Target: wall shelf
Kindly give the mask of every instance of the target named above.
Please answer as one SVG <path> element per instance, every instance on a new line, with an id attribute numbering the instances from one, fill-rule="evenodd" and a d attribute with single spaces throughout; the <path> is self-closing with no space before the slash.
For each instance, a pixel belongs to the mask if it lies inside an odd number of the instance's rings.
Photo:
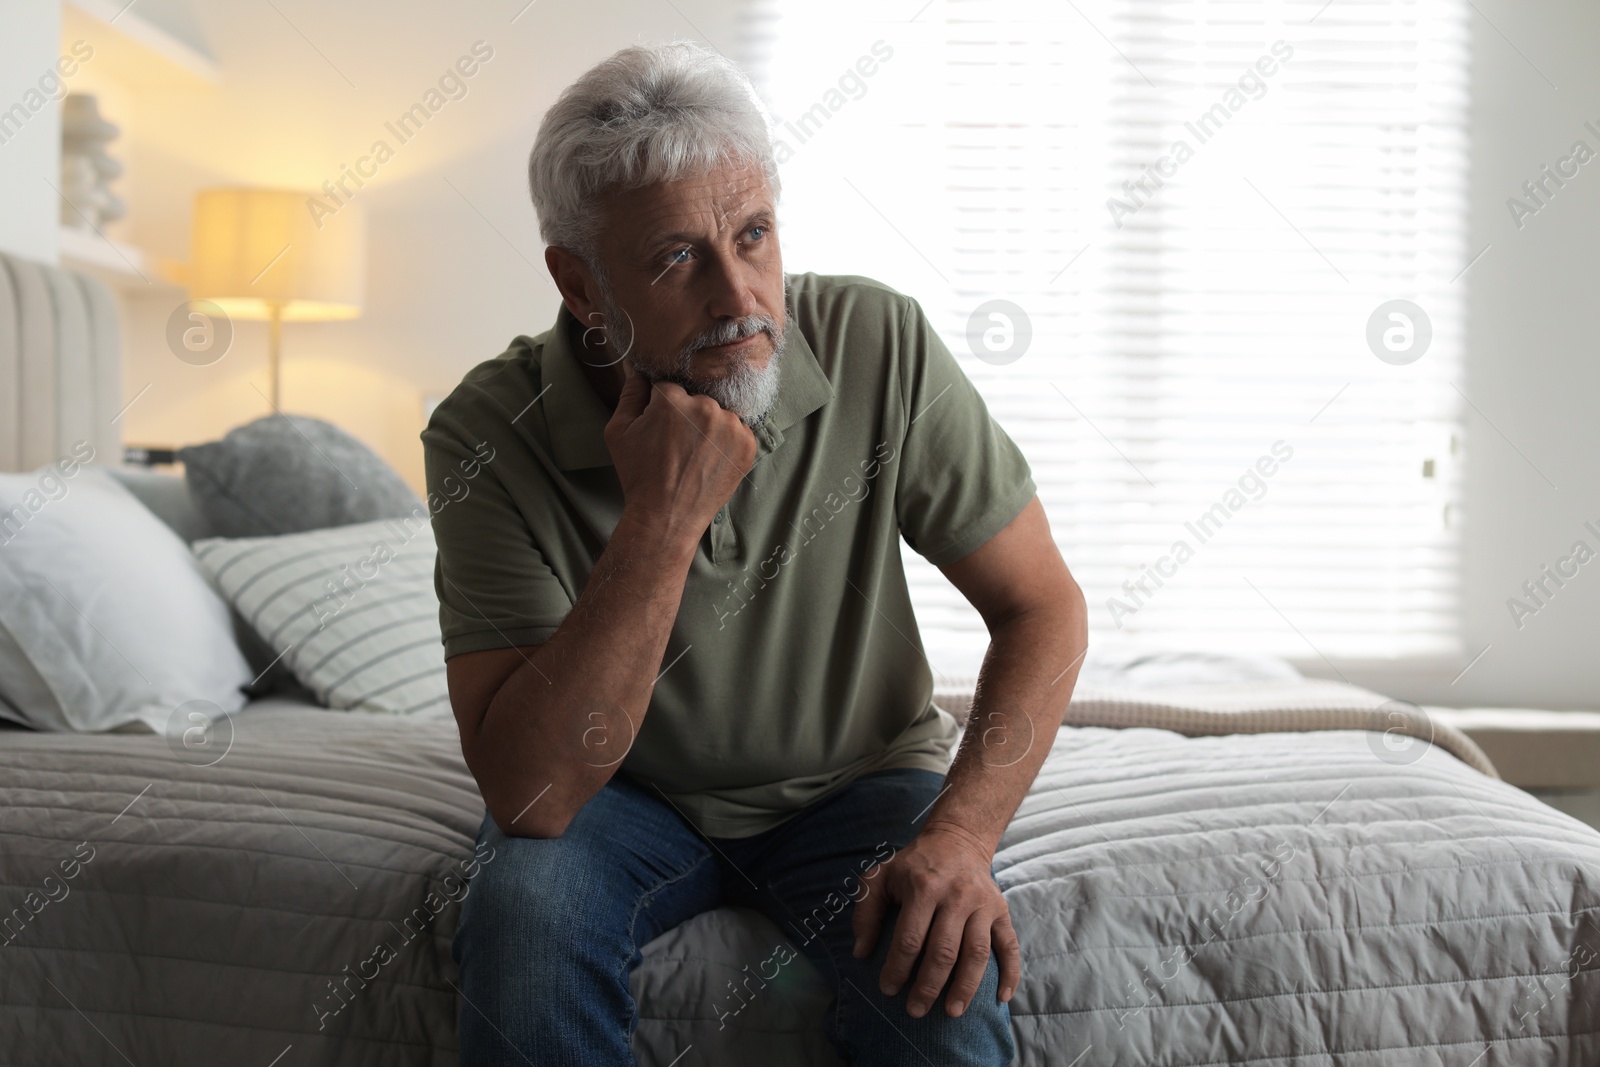
<path id="1" fill-rule="evenodd" d="M 193 84 L 196 80 L 213 85 L 220 81 L 220 66 L 208 50 L 191 42 L 203 39 L 195 27 L 187 40 L 146 16 L 126 0 L 64 0 L 62 11 L 63 54 L 70 54 L 71 43 L 81 39 L 89 42 L 96 52 L 91 62 L 97 71 L 129 86 L 145 87 Z"/>
<path id="2" fill-rule="evenodd" d="M 115 291 L 131 293 L 176 291 L 181 290 L 140 248 L 106 238 L 87 228 L 61 226 L 59 235 L 60 261 L 63 267 L 82 271 L 96 277 Z"/>

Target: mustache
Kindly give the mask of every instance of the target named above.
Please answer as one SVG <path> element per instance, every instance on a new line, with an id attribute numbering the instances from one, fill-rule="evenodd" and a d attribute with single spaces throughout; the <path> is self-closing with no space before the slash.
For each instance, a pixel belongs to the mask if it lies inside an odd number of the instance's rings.
<path id="1" fill-rule="evenodd" d="M 704 331 L 689 342 L 684 348 L 685 357 L 704 348 L 724 345 L 741 341 L 762 332 L 774 335 L 776 323 L 772 317 L 765 315 L 753 315 L 740 319 L 721 322 Z"/>

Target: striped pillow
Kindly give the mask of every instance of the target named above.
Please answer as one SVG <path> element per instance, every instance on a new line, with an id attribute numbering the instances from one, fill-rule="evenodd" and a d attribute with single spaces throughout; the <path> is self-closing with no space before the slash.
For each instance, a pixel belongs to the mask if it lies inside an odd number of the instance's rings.
<path id="1" fill-rule="evenodd" d="M 268 537 L 198 540 L 192 550 L 225 597 L 282 659 L 296 678 L 330 708 L 420 716 L 447 716 L 450 712 L 433 569 L 437 548 L 426 516 L 384 520 Z"/>

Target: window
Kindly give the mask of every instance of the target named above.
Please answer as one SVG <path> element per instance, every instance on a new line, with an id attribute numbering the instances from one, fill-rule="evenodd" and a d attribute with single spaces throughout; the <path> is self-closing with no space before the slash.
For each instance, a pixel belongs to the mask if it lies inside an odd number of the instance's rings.
<path id="1" fill-rule="evenodd" d="M 1030 461 L 1059 546 L 1089 598 L 1092 639 L 1334 661 L 1459 657 L 1458 613 L 1462 278 L 1473 257 L 1465 242 L 1467 24 L 1460 0 L 1161 2 L 1150 0 L 942 0 L 903 3 L 767 0 L 754 24 L 770 33 L 755 75 L 772 111 L 785 184 L 781 212 L 787 269 L 871 275 L 915 297 Z M 934 662 L 970 670 L 983 650 L 983 625 L 936 570 L 906 552 L 925 644 Z"/>

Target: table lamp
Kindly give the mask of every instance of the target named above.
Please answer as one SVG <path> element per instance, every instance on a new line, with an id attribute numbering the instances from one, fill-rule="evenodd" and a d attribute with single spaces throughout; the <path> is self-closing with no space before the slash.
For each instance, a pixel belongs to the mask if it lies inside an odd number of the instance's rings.
<path id="1" fill-rule="evenodd" d="M 222 188 L 200 191 L 195 198 L 188 290 L 192 300 L 210 300 L 232 319 L 269 321 L 269 400 L 275 412 L 279 407 L 279 369 L 282 321 L 329 321 L 360 317 L 365 283 L 365 224 L 357 205 L 346 203 L 335 213 L 314 217 L 307 203 L 322 203 L 315 193 L 280 189 Z"/>

